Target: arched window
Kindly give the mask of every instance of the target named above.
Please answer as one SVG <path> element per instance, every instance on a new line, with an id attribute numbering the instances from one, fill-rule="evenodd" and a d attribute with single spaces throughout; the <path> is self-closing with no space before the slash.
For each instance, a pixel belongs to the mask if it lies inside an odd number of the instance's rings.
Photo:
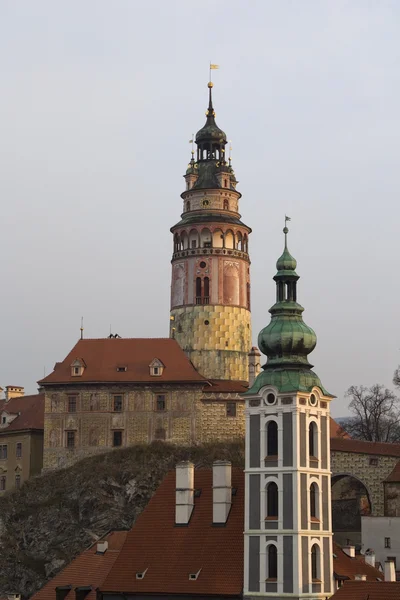
<path id="1" fill-rule="evenodd" d="M 224 179 L 224 187 L 228 187 L 228 180 L 226 179 Z"/>
<path id="2" fill-rule="evenodd" d="M 224 199 L 223 206 L 224 210 L 229 210 L 229 203 L 227 199 Z"/>
<path id="3" fill-rule="evenodd" d="M 277 548 L 274 544 L 270 544 L 267 549 L 267 579 L 271 580 L 272 579 L 277 579 L 278 572 L 277 557 Z"/>
<path id="4" fill-rule="evenodd" d="M 314 544 L 311 549 L 311 569 L 312 579 L 313 581 L 318 580 L 320 580 L 320 572 L 319 547 L 315 544 Z"/>
<path id="5" fill-rule="evenodd" d="M 186 210 L 189 211 L 190 211 L 190 201 L 187 201 L 186 204 Z"/>
<path id="6" fill-rule="evenodd" d="M 278 427 L 276 421 L 270 420 L 267 425 L 267 456 L 278 456 Z"/>
<path id="7" fill-rule="evenodd" d="M 272 518 L 278 518 L 279 511 L 278 502 L 278 485 L 274 482 L 270 482 L 267 486 L 267 517 Z"/>
<path id="8" fill-rule="evenodd" d="M 312 457 L 317 457 L 317 435 L 318 431 L 315 422 L 311 422 L 309 426 L 309 456 Z"/>
<path id="9" fill-rule="evenodd" d="M 208 277 L 204 277 L 204 289 L 203 304 L 208 304 L 209 302 L 209 279 Z"/>
<path id="10" fill-rule="evenodd" d="M 198 277 L 196 279 L 196 304 L 201 304 L 201 279 L 202 278 Z"/>
<path id="11" fill-rule="evenodd" d="M 310 517 L 313 518 L 317 518 L 317 499 L 318 489 L 315 483 L 312 483 L 310 487 Z"/>

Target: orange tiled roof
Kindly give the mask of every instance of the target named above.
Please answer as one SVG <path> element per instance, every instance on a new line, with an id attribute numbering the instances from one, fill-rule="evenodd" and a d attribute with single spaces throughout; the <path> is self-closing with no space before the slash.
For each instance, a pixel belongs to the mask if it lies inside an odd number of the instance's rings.
<path id="1" fill-rule="evenodd" d="M 367 581 L 376 581 L 378 578 L 383 579 L 383 573 L 374 567 L 366 563 L 364 557 L 359 555 L 353 559 L 345 553 L 339 545 L 334 542 L 333 545 L 333 554 L 334 552 L 333 565 L 334 573 L 337 578 L 345 578 L 354 579 L 356 575 L 367 575 Z"/>
<path id="2" fill-rule="evenodd" d="M 34 395 L 30 395 L 13 398 L 6 402 L 4 399 L 0 401 L 0 412 L 5 411 L 11 414 L 19 414 L 8 426 L 3 429 L 0 429 L 0 435 L 12 431 L 31 429 L 43 430 L 44 426 L 44 394 L 38 394 Z"/>
<path id="3" fill-rule="evenodd" d="M 400 457 L 400 444 L 377 442 L 372 442 L 349 439 L 341 438 L 331 438 L 331 450 L 334 451 L 360 453 L 374 455 L 380 455 L 396 457 Z"/>
<path id="4" fill-rule="evenodd" d="M 344 584 L 331 598 L 336 600 L 400 600 L 400 582 L 391 582 L 347 581 Z"/>
<path id="5" fill-rule="evenodd" d="M 212 527 L 212 469 L 195 469 L 195 489 L 201 489 L 201 495 L 195 498 L 195 506 L 188 527 L 175 527 L 175 472 L 170 472 L 166 477 L 128 535 L 122 551 L 101 588 L 103 592 L 116 592 L 120 591 L 137 594 L 156 594 L 160 595 L 173 594 L 240 596 L 243 589 L 243 565 L 244 475 L 241 469 L 235 467 L 232 471 L 232 486 L 237 489 L 226 526 L 220 527 Z M 189 580 L 189 574 L 197 573 L 201 569 L 197 580 Z M 136 579 L 136 573 L 147 570 L 143 579 Z"/>
<path id="6" fill-rule="evenodd" d="M 350 439 L 350 435 L 342 428 L 340 424 L 335 421 L 331 416 L 330 418 L 330 437 L 333 438 L 341 438 Z"/>
<path id="7" fill-rule="evenodd" d="M 103 554 L 97 554 L 97 542 L 81 554 L 51 580 L 40 590 L 33 596 L 31 600 L 55 600 L 55 587 L 71 586 L 71 591 L 66 595 L 65 600 L 75 600 L 75 587 L 91 586 L 92 589 L 89 594 L 85 596 L 85 600 L 96 600 L 96 589 L 103 583 L 119 554 L 127 535 L 127 531 L 116 531 L 109 534 L 102 539 L 108 541 L 108 550 Z"/>
<path id="8" fill-rule="evenodd" d="M 126 339 L 120 338 L 116 339 L 103 338 L 101 339 L 89 339 L 79 340 L 72 350 L 61 363 L 57 363 L 54 371 L 39 382 L 40 384 L 65 383 L 110 382 L 146 382 L 150 383 L 181 382 L 204 382 L 205 380 L 194 367 L 178 344 L 174 339 L 164 338 L 142 339 L 138 338 Z M 151 376 L 149 365 L 154 358 L 159 358 L 165 367 L 161 376 Z M 86 367 L 81 376 L 71 376 L 71 363 L 78 358 L 84 361 Z M 127 371 L 117 371 L 117 367 L 127 367 Z"/>

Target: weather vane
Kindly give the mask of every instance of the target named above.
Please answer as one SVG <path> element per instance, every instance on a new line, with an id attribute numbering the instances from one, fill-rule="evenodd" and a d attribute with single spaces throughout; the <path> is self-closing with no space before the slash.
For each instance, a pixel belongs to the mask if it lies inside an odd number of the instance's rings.
<path id="1" fill-rule="evenodd" d="M 211 70 L 219 69 L 219 65 L 215 64 L 212 64 L 210 60 L 209 71 L 209 81 L 211 84 Z"/>

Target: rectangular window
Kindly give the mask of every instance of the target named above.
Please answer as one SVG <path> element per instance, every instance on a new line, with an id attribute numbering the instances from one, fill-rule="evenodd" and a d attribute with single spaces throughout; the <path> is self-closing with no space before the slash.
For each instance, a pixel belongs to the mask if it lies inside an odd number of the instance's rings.
<path id="1" fill-rule="evenodd" d="M 74 373 L 75 375 L 79 375 L 80 369 L 79 367 L 74 367 Z"/>
<path id="2" fill-rule="evenodd" d="M 369 465 L 372 466 L 378 466 L 378 458 L 374 457 L 370 457 L 369 461 Z"/>
<path id="3" fill-rule="evenodd" d="M 22 456 L 22 443 L 20 442 L 16 444 L 16 458 L 21 458 Z"/>
<path id="4" fill-rule="evenodd" d="M 2 491 L 6 490 L 6 475 L 5 477 L 4 475 L 0 477 L 0 491 Z"/>
<path id="5" fill-rule="evenodd" d="M 6 424 L 6 418 L 4 415 L 2 418 L 2 424 Z"/>
<path id="6" fill-rule="evenodd" d="M 21 483 L 21 476 L 18 474 L 16 474 L 15 477 L 15 487 L 16 489 L 20 489 Z"/>
<path id="7" fill-rule="evenodd" d="M 7 445 L 1 445 L 0 448 L 0 459 L 7 459 L 8 454 L 8 450 Z"/>
<path id="8" fill-rule="evenodd" d="M 166 402 L 165 395 L 159 395 L 157 396 L 156 407 L 157 411 L 165 411 L 166 407 Z"/>
<path id="9" fill-rule="evenodd" d="M 122 431 L 114 431 L 113 434 L 113 445 L 114 447 L 118 447 L 122 446 Z"/>
<path id="10" fill-rule="evenodd" d="M 391 548 L 391 538 L 389 537 L 385 537 L 384 540 L 384 547 L 387 548 Z"/>
<path id="11" fill-rule="evenodd" d="M 66 434 L 66 444 L 67 448 L 74 448 L 75 446 L 75 432 L 73 431 L 67 431 Z"/>
<path id="12" fill-rule="evenodd" d="M 71 413 L 75 413 L 77 408 L 77 397 L 75 396 L 69 396 L 68 399 L 68 412 Z"/>
<path id="13" fill-rule="evenodd" d="M 229 417 L 236 417 L 236 402 L 227 402 L 226 407 L 226 416 Z"/>
<path id="14" fill-rule="evenodd" d="M 115 395 L 113 398 L 113 408 L 114 412 L 122 412 L 123 404 L 123 399 L 122 395 Z"/>

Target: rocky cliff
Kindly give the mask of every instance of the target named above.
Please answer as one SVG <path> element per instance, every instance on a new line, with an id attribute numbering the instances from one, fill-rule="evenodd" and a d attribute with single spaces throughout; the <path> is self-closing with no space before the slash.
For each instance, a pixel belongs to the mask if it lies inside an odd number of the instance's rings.
<path id="1" fill-rule="evenodd" d="M 70 468 L 45 474 L 26 482 L 19 491 L 9 493 L 0 498 L 0 594 L 14 593 L 29 597 L 84 549 L 110 530 L 130 528 L 149 500 L 166 473 L 180 460 L 192 460 L 196 466 L 210 466 L 214 460 L 223 459 L 231 460 L 234 466 L 244 466 L 244 444 L 242 440 L 191 447 L 180 447 L 160 442 L 149 445 L 138 445 L 85 459 Z"/>

